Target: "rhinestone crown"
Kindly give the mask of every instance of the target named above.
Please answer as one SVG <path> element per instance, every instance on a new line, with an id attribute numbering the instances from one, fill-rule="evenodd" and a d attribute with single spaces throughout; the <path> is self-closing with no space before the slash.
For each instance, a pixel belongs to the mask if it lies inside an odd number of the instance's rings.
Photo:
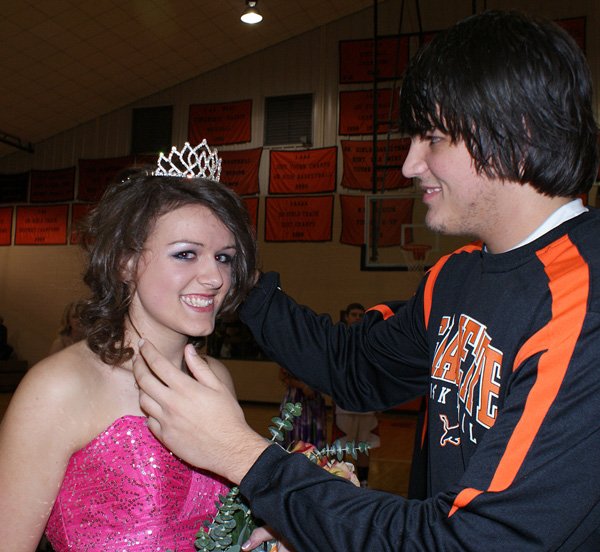
<path id="1" fill-rule="evenodd" d="M 221 159 L 218 157 L 216 148 L 211 150 L 205 138 L 201 143 L 193 149 L 187 141 L 180 152 L 174 145 L 167 157 L 161 152 L 158 160 L 157 169 L 153 172 L 157 176 L 171 176 L 192 178 L 199 177 L 206 178 L 218 182 L 221 174 Z"/>

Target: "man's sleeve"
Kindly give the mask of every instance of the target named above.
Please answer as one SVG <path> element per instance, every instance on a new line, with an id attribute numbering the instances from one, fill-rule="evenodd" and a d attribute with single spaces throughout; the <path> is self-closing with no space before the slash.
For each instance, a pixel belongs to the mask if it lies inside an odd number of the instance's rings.
<path id="1" fill-rule="evenodd" d="M 278 274 L 265 273 L 240 310 L 240 318 L 249 327 L 262 350 L 271 359 L 312 387 L 332 396 L 337 403 L 344 408 L 355 411 L 382 410 L 425 394 L 429 371 L 429 359 L 422 305 L 418 295 L 394 315 L 384 320 L 381 311 L 368 311 L 362 322 L 349 326 L 333 323 L 328 315 L 318 315 L 310 309 L 298 304 L 280 289 Z"/>

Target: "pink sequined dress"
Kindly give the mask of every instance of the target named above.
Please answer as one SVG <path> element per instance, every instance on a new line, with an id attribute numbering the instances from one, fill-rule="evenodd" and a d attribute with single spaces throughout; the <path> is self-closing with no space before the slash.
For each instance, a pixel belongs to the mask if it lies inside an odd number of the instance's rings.
<path id="1" fill-rule="evenodd" d="M 221 481 L 200 470 L 193 469 L 168 451 L 151 433 L 146 426 L 144 416 L 125 416 L 116 420 L 111 426 L 72 456 L 46 528 L 46 535 L 56 552 L 75 552 L 92 551 L 115 552 L 130 551 L 143 552 L 172 550 L 179 552 L 195 552 L 193 541 L 204 520 L 215 513 L 215 502 L 219 494 L 226 494 L 228 489 Z"/>

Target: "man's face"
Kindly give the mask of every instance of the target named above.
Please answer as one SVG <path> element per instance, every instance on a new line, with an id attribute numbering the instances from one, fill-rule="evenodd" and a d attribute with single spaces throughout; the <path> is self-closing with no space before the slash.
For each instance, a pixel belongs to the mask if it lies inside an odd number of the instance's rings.
<path id="1" fill-rule="evenodd" d="M 360 321 L 363 318 L 364 314 L 364 310 L 360 309 L 352 309 L 346 313 L 346 321 L 348 325 L 351 325 L 355 323 Z"/>
<path id="2" fill-rule="evenodd" d="M 498 229 L 497 194 L 502 186 L 502 182 L 490 179 L 476 172 L 472 159 L 463 141 L 452 143 L 450 137 L 437 129 L 424 136 L 412 138 L 409 152 L 403 167 L 404 177 L 418 179 L 423 193 L 423 201 L 427 207 L 426 224 L 432 230 L 454 235 L 469 235 L 487 241 L 486 236 Z"/>

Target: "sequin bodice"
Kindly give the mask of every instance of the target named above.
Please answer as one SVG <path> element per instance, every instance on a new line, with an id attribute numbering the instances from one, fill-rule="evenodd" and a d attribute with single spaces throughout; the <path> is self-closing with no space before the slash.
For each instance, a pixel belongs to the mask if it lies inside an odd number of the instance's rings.
<path id="1" fill-rule="evenodd" d="M 142 552 L 174 550 L 178 552 L 194 552 L 193 540 L 204 520 L 216 511 L 214 504 L 218 494 L 225 494 L 228 490 L 222 482 L 199 470 L 193 469 L 173 455 L 158 442 L 145 425 L 145 418 L 137 416 L 125 416 L 118 419 L 107 429 L 71 457 L 62 484 L 47 525 L 46 534 L 56 552 L 69 551 L 73 552 L 94 551 L 112 552 L 131 551 Z"/>

